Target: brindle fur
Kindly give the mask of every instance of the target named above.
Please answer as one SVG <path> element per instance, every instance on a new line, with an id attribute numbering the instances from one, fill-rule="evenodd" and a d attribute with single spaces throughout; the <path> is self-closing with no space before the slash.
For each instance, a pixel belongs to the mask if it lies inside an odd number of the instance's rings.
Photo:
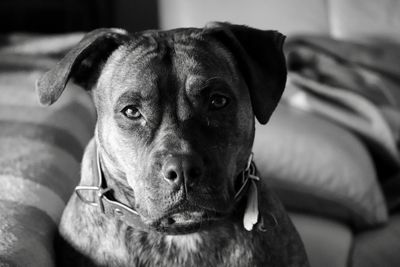
<path id="1" fill-rule="evenodd" d="M 50 104 L 58 99 L 70 77 L 91 91 L 98 115 L 95 136 L 86 149 L 82 162 L 81 185 L 93 185 L 93 170 L 94 144 L 97 144 L 107 185 L 112 188 L 114 197 L 124 204 L 134 207 L 140 214 L 144 223 L 150 226 L 156 225 L 165 214 L 188 203 L 202 211 L 216 211 L 231 215 L 208 227 L 201 227 L 195 232 L 173 235 L 155 230 L 144 231 L 128 225 L 116 218 L 104 216 L 98 208 L 85 204 L 73 194 L 64 212 L 56 245 L 58 266 L 304 266 L 308 265 L 302 242 L 281 204 L 265 183 L 261 180 L 260 211 L 262 216 L 274 215 L 279 225 L 266 231 L 246 231 L 243 227 L 243 204 L 234 205 L 235 181 L 245 166 L 253 144 L 255 125 L 254 115 L 262 124 L 267 122 L 283 91 L 286 75 L 283 55 L 281 50 L 282 36 L 277 32 L 256 30 L 241 25 L 218 24 L 204 29 L 179 29 L 167 32 L 151 31 L 130 35 L 119 30 L 103 29 L 92 32 L 53 69 L 38 82 L 38 90 L 42 104 Z M 198 157 L 204 172 L 196 179 L 186 178 L 173 186 L 162 178 L 163 167 L 171 154 L 180 157 Z M 212 92 L 222 93 L 232 99 L 227 107 L 217 111 L 209 111 L 207 100 Z M 143 116 L 139 121 L 127 120 L 120 112 L 124 106 L 137 103 Z"/>

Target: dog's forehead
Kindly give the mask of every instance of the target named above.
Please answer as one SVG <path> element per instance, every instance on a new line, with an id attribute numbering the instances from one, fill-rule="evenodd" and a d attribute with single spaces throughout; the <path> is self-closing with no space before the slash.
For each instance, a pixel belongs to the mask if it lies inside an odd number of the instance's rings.
<path id="1" fill-rule="evenodd" d="M 106 83 L 112 88 L 111 94 L 115 97 L 126 91 L 136 91 L 146 97 L 150 97 L 145 94 L 152 94 L 160 86 L 173 82 L 176 88 L 184 88 L 189 89 L 201 86 L 201 84 L 211 79 L 219 78 L 225 80 L 229 83 L 233 83 L 238 76 L 232 56 L 226 49 L 215 40 L 204 35 L 200 29 L 181 29 L 172 31 L 151 31 L 132 36 L 132 41 L 127 44 L 122 46 L 112 54 L 102 73 L 100 80 L 107 81 Z"/>

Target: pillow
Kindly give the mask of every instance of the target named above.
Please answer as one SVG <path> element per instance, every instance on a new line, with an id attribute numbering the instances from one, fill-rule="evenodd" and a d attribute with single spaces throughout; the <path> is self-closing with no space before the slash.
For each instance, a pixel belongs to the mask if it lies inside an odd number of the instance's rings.
<path id="1" fill-rule="evenodd" d="M 259 173 L 275 190 L 284 204 L 288 209 L 326 216 L 344 221 L 359 229 L 376 226 L 386 222 L 388 218 L 387 208 L 380 188 L 377 181 L 376 172 L 371 158 L 363 144 L 350 132 L 328 121 L 316 116 L 291 107 L 282 101 L 266 126 L 256 125 L 256 135 L 253 149 Z"/>
<path id="2" fill-rule="evenodd" d="M 14 68 L 9 68 L 11 60 L 4 66 L 0 54 L 0 123 L 0 254 L 0 266 L 54 266 L 53 237 L 65 205 L 73 191 L 74 186 L 79 182 L 80 161 L 85 147 L 93 133 L 95 118 L 94 110 L 89 96 L 80 88 L 70 84 L 59 101 L 50 107 L 41 107 L 38 103 L 38 98 L 35 91 L 35 83 L 37 79 L 44 71 L 29 65 L 28 69 L 18 67 Z"/>

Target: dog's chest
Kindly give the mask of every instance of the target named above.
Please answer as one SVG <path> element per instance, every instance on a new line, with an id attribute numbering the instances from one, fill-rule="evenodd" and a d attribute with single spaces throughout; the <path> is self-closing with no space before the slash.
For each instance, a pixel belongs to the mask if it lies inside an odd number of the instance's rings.
<path id="1" fill-rule="evenodd" d="M 137 266 L 248 266 L 253 257 L 252 252 L 253 250 L 249 240 L 240 234 L 232 235 L 223 232 L 223 230 L 218 230 L 211 232 L 203 232 L 179 236 L 162 236 L 158 234 L 138 233 L 132 233 L 131 239 L 127 244 L 128 251 L 130 255 L 130 264 Z"/>
<path id="2" fill-rule="evenodd" d="M 84 211 L 74 216 L 73 224 L 69 216 L 64 216 L 63 225 L 68 241 L 81 251 L 93 261 L 92 266 L 107 266 L 111 267 L 130 266 L 144 267 L 149 266 L 224 266 L 265 266 L 266 253 L 260 253 L 259 249 L 269 251 L 269 245 L 264 242 L 268 239 L 256 233 L 245 231 L 241 224 L 230 223 L 188 235 L 164 235 L 157 232 L 147 232 L 139 231 L 120 223 L 116 223 L 112 220 L 106 220 L 100 216 L 88 216 Z M 76 266 L 88 266 L 87 264 L 81 265 L 77 264 Z M 73 257 L 74 261 L 79 259 Z M 78 218 L 79 223 L 75 223 Z"/>

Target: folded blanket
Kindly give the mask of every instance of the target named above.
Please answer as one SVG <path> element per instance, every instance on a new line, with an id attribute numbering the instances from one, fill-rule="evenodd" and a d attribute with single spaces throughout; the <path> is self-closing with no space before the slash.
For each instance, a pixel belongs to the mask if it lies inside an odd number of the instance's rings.
<path id="1" fill-rule="evenodd" d="M 366 44 L 336 40 L 330 37 L 318 36 L 296 36 L 288 40 L 285 47 L 288 58 L 288 66 L 290 70 L 300 73 L 305 76 L 312 78 L 322 83 L 343 88 L 354 91 L 366 97 L 373 102 L 379 105 L 385 105 L 389 104 L 400 108 L 400 44 L 395 42 L 383 41 Z"/>
<path id="2" fill-rule="evenodd" d="M 378 107 L 363 97 L 353 92 L 321 83 L 292 72 L 288 80 L 288 85 L 284 97 L 290 104 L 299 108 L 322 115 L 349 129 L 354 132 L 364 140 L 370 149 L 378 168 L 379 177 L 383 178 L 388 177 L 399 170 L 400 162 L 400 157 L 393 131 L 382 113 Z"/>
<path id="3" fill-rule="evenodd" d="M 362 139 L 368 147 L 374 159 L 379 178 L 384 189 L 389 187 L 385 183 L 399 184 L 393 180 L 400 174 L 400 157 L 399 153 L 400 143 L 400 44 L 387 41 L 376 42 L 358 44 L 358 43 L 342 41 L 322 36 L 298 36 L 287 40 L 286 49 L 289 72 L 289 86 L 284 98 L 292 105 L 324 117 L 350 130 Z M 400 203 L 400 187 L 396 198 L 392 191 L 386 195 L 389 205 L 394 211 L 397 205 L 393 203 Z"/>
<path id="4" fill-rule="evenodd" d="M 80 162 L 84 148 L 91 137 L 93 131 L 95 114 L 89 96 L 80 88 L 70 84 L 60 101 L 48 108 L 40 107 L 34 86 L 37 78 L 56 62 L 63 53 L 81 38 L 81 34 L 74 35 L 58 36 L 48 41 L 44 36 L 27 38 L 17 35 L 1 38 L 0 55 L 0 218 L 0 266 L 53 266 L 53 256 L 52 239 L 65 204 L 79 180 Z"/>
<path id="5" fill-rule="evenodd" d="M 388 42 L 376 42 L 369 44 L 360 44 L 336 40 L 331 38 L 319 36 L 299 36 L 288 40 L 285 48 L 287 53 L 288 61 L 288 66 L 291 71 L 325 85 L 343 89 L 360 95 L 381 109 L 383 114 L 387 119 L 397 143 L 400 143 L 400 121 L 392 118 L 394 113 L 399 118 L 400 112 L 400 44 Z"/>

